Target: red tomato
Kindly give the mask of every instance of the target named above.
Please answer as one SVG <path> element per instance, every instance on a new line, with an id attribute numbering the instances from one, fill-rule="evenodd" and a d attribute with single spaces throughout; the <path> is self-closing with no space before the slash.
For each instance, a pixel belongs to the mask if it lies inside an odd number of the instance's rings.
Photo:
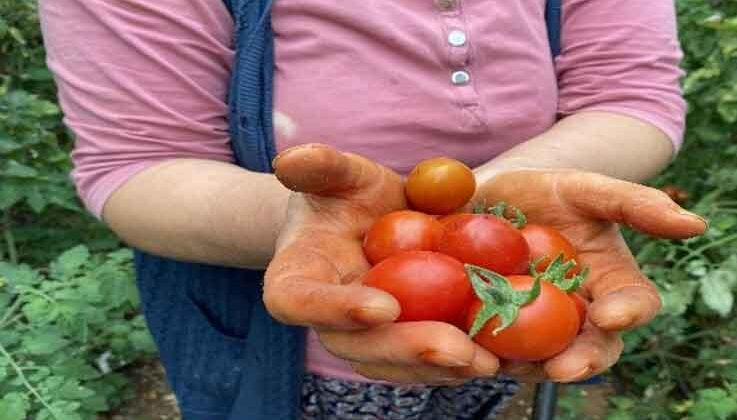
<path id="1" fill-rule="evenodd" d="M 582 327 L 585 322 L 587 314 L 587 303 L 585 299 L 579 294 L 574 292 L 568 294 L 571 299 L 574 303 L 580 320 L 580 326 Z"/>
<path id="2" fill-rule="evenodd" d="M 468 306 L 474 296 L 471 284 L 468 280 L 463 264 L 451 257 L 436 252 L 426 251 L 408 251 L 389 257 L 370 269 L 364 280 L 365 285 L 383 290 L 394 296 L 400 303 L 401 313 L 397 321 L 439 321 L 453 323 Z"/>
<path id="3" fill-rule="evenodd" d="M 547 268 L 550 263 L 562 253 L 566 262 L 570 260 L 575 260 L 577 253 L 573 245 L 558 231 L 551 227 L 541 225 L 527 224 L 520 231 L 529 245 L 531 262 L 543 257 L 545 258 L 537 264 L 536 269 L 538 272 L 542 272 Z M 573 276 L 579 272 L 579 265 L 566 272 L 567 277 Z"/>
<path id="4" fill-rule="evenodd" d="M 490 270 L 502 275 L 527 273 L 530 262 L 530 255 L 529 248 L 522 234 L 507 221 L 496 216 L 485 214 L 460 214 L 448 216 L 444 223 L 444 233 L 438 247 L 438 251 L 451 256 L 464 263 L 476 265 Z"/>
<path id="5" fill-rule="evenodd" d="M 428 214 L 448 214 L 466 205 L 475 192 L 476 182 L 472 170 L 464 164 L 454 159 L 440 157 L 421 162 L 414 168 L 407 178 L 405 186 L 405 194 L 412 208 Z"/>
<path id="6" fill-rule="evenodd" d="M 373 266 L 386 258 L 404 251 L 419 250 L 434 250 L 443 234 L 443 229 L 441 223 L 433 217 L 419 212 L 404 210 L 390 213 L 377 220 L 364 237 L 363 250 L 368 260 Z"/>
<path id="7" fill-rule="evenodd" d="M 499 318 L 495 317 L 488 321 L 474 338 L 476 342 L 496 355 L 509 360 L 526 361 L 541 361 L 551 358 L 565 349 L 577 335 L 580 325 L 579 316 L 574 301 L 556 286 L 546 281 L 542 281 L 540 295 L 532 302 L 520 308 L 519 315 L 514 322 L 495 336 L 492 331 L 499 326 Z M 508 280 L 515 290 L 530 290 L 534 282 L 531 276 L 508 276 Z M 481 306 L 481 302 L 477 299 L 470 308 L 466 322 L 467 331 L 469 331 Z"/>

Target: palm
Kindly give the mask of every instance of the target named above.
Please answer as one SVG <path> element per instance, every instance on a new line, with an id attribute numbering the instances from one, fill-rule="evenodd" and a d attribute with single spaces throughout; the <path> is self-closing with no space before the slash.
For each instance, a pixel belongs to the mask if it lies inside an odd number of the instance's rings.
<path id="1" fill-rule="evenodd" d="M 279 158 L 275 163 L 277 176 L 284 185 L 299 192 L 290 198 L 287 221 L 278 239 L 276 255 L 267 273 L 266 290 L 268 298 L 271 291 L 269 279 L 283 276 L 285 271 L 299 271 L 300 283 L 304 286 L 320 287 L 316 283 L 347 285 L 370 269 L 362 250 L 362 235 L 377 218 L 391 211 L 406 208 L 402 178 L 389 169 L 354 155 L 338 153 L 332 149 L 314 145 L 301 147 Z M 271 309 L 286 322 L 319 326 L 320 322 L 313 322 L 302 314 L 298 323 L 292 316 L 285 314 L 277 306 Z M 304 300 L 301 307 L 311 307 L 323 294 L 306 290 L 300 294 Z M 362 290 L 344 290 L 344 293 L 356 293 Z M 291 308 L 295 302 L 288 302 Z"/>
<path id="2" fill-rule="evenodd" d="M 522 210 L 532 223 L 549 225 L 561 231 L 577 248 L 579 263 L 590 268 L 590 273 L 582 288 L 583 294 L 592 301 L 585 330 L 568 350 L 545 364 L 544 368 L 547 376 L 560 380 L 578 380 L 606 369 L 618 359 L 622 345 L 618 332 L 644 324 L 655 316 L 660 306 L 660 300 L 655 286 L 641 274 L 634 259 L 620 233 L 618 224 L 625 224 L 650 235 L 666 238 L 684 238 L 700 234 L 706 229 L 703 221 L 684 212 L 664 194 L 657 190 L 594 174 L 572 171 L 520 171 L 501 175 L 480 188 L 477 198 L 489 204 L 499 201 L 504 201 Z"/>
<path id="3" fill-rule="evenodd" d="M 402 179 L 394 172 L 355 155 L 343 154 L 325 146 L 307 145 L 284 152 L 274 163 L 277 177 L 288 188 L 295 192 L 289 205 L 288 220 L 279 237 L 275 256 L 265 274 L 264 301 L 271 314 L 282 322 L 314 328 L 328 352 L 351 362 L 355 370 L 365 376 L 396 382 L 435 383 L 495 374 L 499 365 L 497 359 L 472 341 L 465 333 L 448 324 L 437 322 L 393 323 L 400 311 L 399 304 L 391 295 L 378 289 L 362 286 L 358 280 L 369 268 L 361 247 L 363 234 L 379 216 L 406 206 Z"/>

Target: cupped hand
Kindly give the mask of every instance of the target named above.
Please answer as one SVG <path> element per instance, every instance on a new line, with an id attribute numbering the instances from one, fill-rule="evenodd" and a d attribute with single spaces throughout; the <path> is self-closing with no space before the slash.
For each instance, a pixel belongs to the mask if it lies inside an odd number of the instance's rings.
<path id="1" fill-rule="evenodd" d="M 626 225 L 638 231 L 658 238 L 679 239 L 701 235 L 708 226 L 702 218 L 681 208 L 664 193 L 659 190 L 591 173 L 567 170 L 539 171 L 527 170 L 502 173 L 480 187 L 474 201 L 488 204 L 503 201 L 522 210 L 530 222 L 556 227 L 577 247 L 579 264 L 590 267 L 590 273 L 580 292 L 591 302 L 588 311 L 588 318 L 581 333 L 568 349 L 542 364 L 502 362 L 504 372 L 524 380 L 537 381 L 546 379 L 561 382 L 568 382 L 584 380 L 609 368 L 619 359 L 623 348 L 620 332 L 645 324 L 656 316 L 662 304 L 655 285 L 641 273 L 620 232 L 619 225 Z"/>
<path id="2" fill-rule="evenodd" d="M 357 372 L 367 377 L 398 383 L 449 383 L 495 374 L 499 366 L 497 358 L 473 342 L 463 331 L 449 324 L 433 322 L 391 323 L 400 313 L 399 304 L 392 296 L 380 290 L 361 285 L 360 280 L 370 267 L 363 254 L 362 245 L 363 235 L 377 218 L 391 211 L 406 208 L 402 178 L 391 170 L 356 155 L 339 152 L 327 146 L 311 144 L 290 149 L 280 154 L 274 161 L 275 174 L 282 184 L 294 192 L 289 204 L 287 221 L 278 239 L 276 253 L 265 274 L 264 287 L 264 301 L 272 316 L 284 323 L 314 328 L 328 351 L 350 362 Z"/>

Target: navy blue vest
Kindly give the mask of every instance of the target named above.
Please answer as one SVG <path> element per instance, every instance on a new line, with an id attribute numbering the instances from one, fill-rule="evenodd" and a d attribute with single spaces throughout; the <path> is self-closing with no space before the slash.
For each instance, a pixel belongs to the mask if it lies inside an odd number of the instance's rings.
<path id="1" fill-rule="evenodd" d="M 268 315 L 261 298 L 262 272 L 196 264 L 166 259 L 137 250 L 135 254 L 135 265 L 143 312 L 156 343 L 171 386 L 178 399 L 184 420 L 282 420 L 297 419 L 303 373 L 304 329 L 279 324 Z M 272 99 L 274 51 L 270 20 L 271 0 L 224 0 L 235 21 L 234 41 L 236 53 L 229 97 L 229 121 L 233 148 L 238 164 L 252 171 L 271 172 L 271 160 L 275 153 L 272 128 Z M 545 9 L 552 55 L 558 55 L 560 48 L 560 0 L 550 0 Z"/>

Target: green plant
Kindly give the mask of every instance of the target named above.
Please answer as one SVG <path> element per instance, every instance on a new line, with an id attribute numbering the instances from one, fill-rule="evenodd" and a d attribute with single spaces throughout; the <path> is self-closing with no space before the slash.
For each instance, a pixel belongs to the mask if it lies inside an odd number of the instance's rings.
<path id="1" fill-rule="evenodd" d="M 0 420 L 49 419 L 64 420 L 93 418 L 96 413 L 107 410 L 125 396 L 126 380 L 112 371 L 141 357 L 153 355 L 155 349 L 141 317 L 137 315 L 138 297 L 132 277 L 131 253 L 125 249 L 106 254 L 91 254 L 85 246 L 78 246 L 63 253 L 46 268 L 36 269 L 24 264 L 0 263 Z"/>

